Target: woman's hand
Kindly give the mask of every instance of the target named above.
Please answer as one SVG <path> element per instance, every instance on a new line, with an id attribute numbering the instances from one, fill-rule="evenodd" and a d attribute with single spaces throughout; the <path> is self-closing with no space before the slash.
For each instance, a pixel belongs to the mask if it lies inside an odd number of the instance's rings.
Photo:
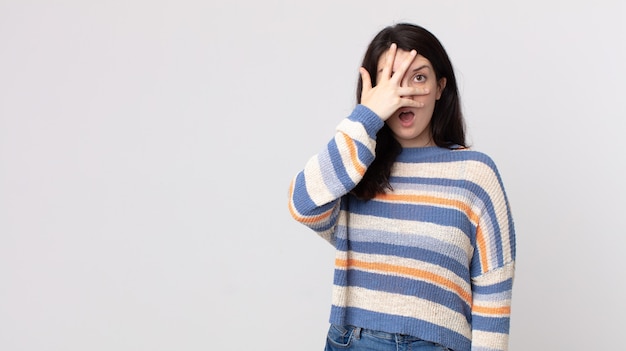
<path id="1" fill-rule="evenodd" d="M 397 50 L 397 45 L 392 43 L 387 53 L 382 71 L 378 76 L 379 78 L 375 87 L 372 87 L 371 77 L 368 71 L 363 67 L 359 68 L 363 84 L 362 83 L 361 104 L 367 107 L 375 113 L 384 121 L 388 119 L 394 112 L 403 107 L 422 107 L 424 104 L 411 98 L 412 96 L 428 94 L 428 89 L 409 87 L 402 87 L 402 80 L 406 72 L 413 62 L 418 53 L 414 50 L 412 50 L 396 72 L 393 72 L 393 68 Z"/>

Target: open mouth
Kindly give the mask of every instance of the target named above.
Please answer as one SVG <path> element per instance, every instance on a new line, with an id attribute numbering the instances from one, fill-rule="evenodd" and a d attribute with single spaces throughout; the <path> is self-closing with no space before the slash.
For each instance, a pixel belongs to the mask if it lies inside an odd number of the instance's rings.
<path id="1" fill-rule="evenodd" d="M 409 111 L 404 111 L 399 114 L 399 117 L 400 121 L 404 123 L 404 124 L 412 122 L 414 118 L 415 117 L 413 112 Z"/>

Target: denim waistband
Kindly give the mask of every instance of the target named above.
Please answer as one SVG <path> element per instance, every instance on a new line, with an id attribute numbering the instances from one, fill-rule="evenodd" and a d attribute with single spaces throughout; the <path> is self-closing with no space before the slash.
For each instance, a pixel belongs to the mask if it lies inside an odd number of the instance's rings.
<path id="1" fill-rule="evenodd" d="M 356 337 L 358 338 L 363 334 L 367 334 L 373 337 L 400 342 L 413 342 L 423 340 L 423 339 L 414 336 L 398 333 L 391 333 L 374 330 L 352 326 L 346 326 L 349 328 L 353 329 Z"/>

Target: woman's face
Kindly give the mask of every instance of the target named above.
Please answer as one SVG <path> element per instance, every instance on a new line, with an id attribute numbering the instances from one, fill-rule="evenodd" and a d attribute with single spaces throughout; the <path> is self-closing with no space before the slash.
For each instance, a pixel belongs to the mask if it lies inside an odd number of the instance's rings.
<path id="1" fill-rule="evenodd" d="M 398 109 L 386 122 L 392 131 L 397 141 L 404 147 L 415 147 L 434 146 L 435 144 L 432 138 L 430 124 L 436 101 L 440 98 L 446 83 L 446 78 L 437 79 L 434 70 L 429 60 L 421 55 L 417 55 L 401 81 L 401 86 L 407 86 L 424 88 L 428 88 L 430 92 L 426 95 L 414 96 L 408 97 L 424 103 L 423 107 L 416 108 L 412 107 L 406 107 Z M 398 49 L 394 59 L 393 72 L 397 71 L 408 56 L 410 52 Z M 378 61 L 377 71 L 379 71 L 378 78 L 384 66 L 387 52 L 383 52 Z"/>

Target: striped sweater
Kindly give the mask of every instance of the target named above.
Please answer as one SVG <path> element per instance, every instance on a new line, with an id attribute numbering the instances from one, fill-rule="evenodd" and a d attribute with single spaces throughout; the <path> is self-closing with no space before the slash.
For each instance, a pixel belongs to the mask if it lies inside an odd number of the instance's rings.
<path id="1" fill-rule="evenodd" d="M 514 227 L 507 199 L 500 176 L 493 161 L 485 154 L 467 149 L 449 149 L 433 147 L 403 149 L 392 169 L 390 182 L 393 189 L 368 201 L 359 200 L 349 193 L 361 179 L 374 157 L 376 133 L 384 124 L 372 111 L 358 104 L 351 115 L 339 124 L 336 135 L 320 153 L 311 158 L 293 180 L 290 187 L 289 211 L 294 218 L 312 229 L 336 247 L 335 269 L 330 323 L 348 325 L 393 333 L 407 334 L 438 343 L 456 351 L 491 351 L 507 349 L 515 251 Z"/>

